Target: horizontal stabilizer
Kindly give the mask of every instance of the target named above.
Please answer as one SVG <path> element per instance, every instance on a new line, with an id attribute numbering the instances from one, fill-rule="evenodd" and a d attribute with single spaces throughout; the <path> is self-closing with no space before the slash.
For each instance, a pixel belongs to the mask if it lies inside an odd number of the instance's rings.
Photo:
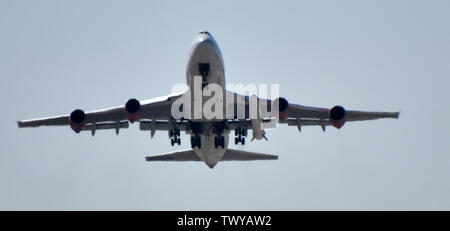
<path id="1" fill-rule="evenodd" d="M 241 161 L 260 160 L 277 160 L 278 156 L 276 155 L 266 154 L 251 152 L 244 151 L 232 149 L 227 149 L 227 150 L 223 157 L 220 161 Z"/>
<path id="2" fill-rule="evenodd" d="M 220 161 L 240 161 L 261 160 L 277 160 L 279 156 L 275 155 L 258 153 L 231 149 L 227 149 L 226 153 L 224 155 Z M 201 159 L 197 156 L 193 150 L 186 150 L 182 151 L 179 151 L 146 157 L 146 161 L 201 161 Z"/>
<path id="3" fill-rule="evenodd" d="M 168 153 L 152 156 L 148 156 L 146 157 L 146 161 L 201 161 L 201 159 L 197 156 L 193 150 L 185 150 L 183 151 L 179 151 Z"/>

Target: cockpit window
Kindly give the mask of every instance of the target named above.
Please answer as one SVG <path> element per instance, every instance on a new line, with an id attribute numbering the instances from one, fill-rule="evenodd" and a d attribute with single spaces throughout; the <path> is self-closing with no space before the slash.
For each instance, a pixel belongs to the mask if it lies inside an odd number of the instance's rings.
<path id="1" fill-rule="evenodd" d="M 204 34 L 209 35 L 211 34 L 207 31 L 200 31 L 199 34 Z"/>

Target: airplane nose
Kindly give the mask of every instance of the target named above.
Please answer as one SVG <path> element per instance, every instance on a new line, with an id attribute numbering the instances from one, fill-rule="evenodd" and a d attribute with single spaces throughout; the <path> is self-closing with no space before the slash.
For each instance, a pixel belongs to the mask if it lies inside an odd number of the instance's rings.
<path id="1" fill-rule="evenodd" d="M 203 56 L 209 59 L 211 57 L 216 55 L 219 60 L 223 65 L 223 61 L 221 53 L 219 48 L 214 38 L 209 32 L 205 31 L 200 31 L 194 41 L 190 52 L 191 56 Z"/>
<path id="2" fill-rule="evenodd" d="M 201 43 L 209 42 L 210 43 L 215 43 L 213 36 L 207 31 L 200 31 L 198 34 L 198 41 Z"/>
<path id="3" fill-rule="evenodd" d="M 198 33 L 201 35 L 207 35 L 211 36 L 211 35 L 208 31 L 204 30 L 203 30 Z"/>
<path id="4" fill-rule="evenodd" d="M 200 34 L 199 37 L 199 39 L 198 39 L 200 43 L 203 43 L 208 42 L 212 43 L 213 39 L 211 35 L 205 34 Z"/>
<path id="5" fill-rule="evenodd" d="M 200 33 L 194 44 L 194 50 L 198 51 L 211 49 L 217 45 L 214 44 L 216 44 L 213 37 L 210 34 Z"/>

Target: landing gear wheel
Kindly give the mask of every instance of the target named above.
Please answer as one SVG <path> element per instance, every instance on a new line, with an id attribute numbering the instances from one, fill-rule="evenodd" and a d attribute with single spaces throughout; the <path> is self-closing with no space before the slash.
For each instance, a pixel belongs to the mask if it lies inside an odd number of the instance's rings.
<path id="1" fill-rule="evenodd" d="M 221 136 L 220 139 L 220 143 L 222 147 L 223 149 L 225 145 L 223 144 L 225 144 L 224 140 L 224 136 Z"/>
<path id="2" fill-rule="evenodd" d="M 201 141 L 200 136 L 196 136 L 195 139 L 195 146 L 197 146 L 200 150 L 201 146 Z"/>
<path id="3" fill-rule="evenodd" d="M 215 148 L 219 147 L 219 146 L 223 148 L 224 148 L 224 136 L 218 136 L 220 137 L 215 137 L 214 142 L 215 140 Z"/>
<path id="4" fill-rule="evenodd" d="M 235 129 L 235 136 L 236 134 L 235 142 L 236 146 L 239 142 L 243 145 L 245 144 L 245 138 L 247 135 L 248 134 L 247 129 L 241 128 L 240 127 Z"/>

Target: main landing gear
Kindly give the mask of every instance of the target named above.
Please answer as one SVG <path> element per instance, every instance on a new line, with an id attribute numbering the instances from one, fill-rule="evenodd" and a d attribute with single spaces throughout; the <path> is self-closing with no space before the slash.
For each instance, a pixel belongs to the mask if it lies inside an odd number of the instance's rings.
<path id="1" fill-rule="evenodd" d="M 218 148 L 219 146 L 223 148 L 224 148 L 225 144 L 224 140 L 224 136 L 220 135 L 218 137 L 217 135 L 214 139 L 215 143 L 215 148 Z"/>
<path id="2" fill-rule="evenodd" d="M 169 132 L 169 136 L 171 139 L 171 144 L 173 147 L 175 143 L 176 144 L 180 145 L 181 143 L 181 139 L 179 138 L 180 134 L 180 131 L 177 129 L 173 129 L 175 130 L 170 130 Z"/>
<path id="3" fill-rule="evenodd" d="M 245 143 L 245 138 L 247 135 L 247 129 L 239 128 L 238 127 L 235 131 L 236 138 L 235 139 L 235 144 L 241 143 L 243 146 Z"/>
<path id="4" fill-rule="evenodd" d="M 201 141 L 200 136 L 197 135 L 191 136 L 191 146 L 193 150 L 196 147 L 198 147 L 200 150 L 201 146 Z"/>

